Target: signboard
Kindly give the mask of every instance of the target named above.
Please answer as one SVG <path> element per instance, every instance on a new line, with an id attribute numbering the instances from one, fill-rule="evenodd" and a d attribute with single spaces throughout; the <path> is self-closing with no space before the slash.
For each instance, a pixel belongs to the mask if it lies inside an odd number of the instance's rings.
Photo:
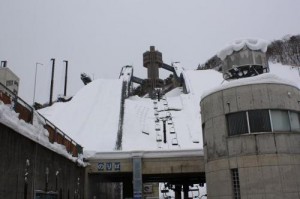
<path id="1" fill-rule="evenodd" d="M 153 191 L 153 189 L 152 185 L 148 184 L 144 184 L 143 187 L 143 192 L 146 194 L 151 194 Z"/>
<path id="2" fill-rule="evenodd" d="M 58 193 L 56 192 L 49 192 L 39 191 L 35 191 L 35 195 L 34 199 L 58 199 Z"/>
<path id="3" fill-rule="evenodd" d="M 142 199 L 142 193 L 140 192 L 134 192 L 134 199 Z"/>
<path id="4" fill-rule="evenodd" d="M 99 162 L 98 165 L 98 171 L 120 171 L 121 169 L 121 163 L 119 162 Z"/>

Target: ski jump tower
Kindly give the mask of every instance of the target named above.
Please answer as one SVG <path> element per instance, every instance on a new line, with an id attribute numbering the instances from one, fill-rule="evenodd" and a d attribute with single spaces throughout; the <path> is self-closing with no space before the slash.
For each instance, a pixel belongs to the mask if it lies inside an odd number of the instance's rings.
<path id="1" fill-rule="evenodd" d="M 150 51 L 145 52 L 143 55 L 143 63 L 144 67 L 146 67 L 148 71 L 148 77 L 145 81 L 145 87 L 146 91 L 151 95 L 149 96 L 153 96 L 154 93 L 156 88 L 161 88 L 165 85 L 164 84 L 163 80 L 159 78 L 159 68 L 162 67 L 163 63 L 162 58 L 162 53 L 156 50 L 154 46 L 150 46 Z"/>
<path id="2" fill-rule="evenodd" d="M 247 198 L 257 199 L 264 198 L 299 198 L 300 188 L 300 108 L 300 91 L 296 86 L 271 74 L 263 74 L 269 71 L 265 53 L 267 49 L 267 43 L 259 40 L 241 40 L 235 42 L 217 55 L 223 60 L 223 73 L 225 79 L 231 80 L 202 97 L 201 104 L 201 111 L 205 166 L 207 189 L 207 196 L 212 199 L 223 198 L 230 198 L 234 199 Z"/>

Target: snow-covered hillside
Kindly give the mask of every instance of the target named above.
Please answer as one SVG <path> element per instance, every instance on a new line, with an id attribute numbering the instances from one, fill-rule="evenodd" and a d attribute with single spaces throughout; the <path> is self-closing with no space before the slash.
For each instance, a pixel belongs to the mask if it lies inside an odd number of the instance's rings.
<path id="1" fill-rule="evenodd" d="M 201 118 L 200 113 L 200 105 L 201 96 L 208 90 L 213 90 L 218 87 L 228 84 L 228 82 L 224 81 L 221 73 L 213 70 L 191 70 L 189 71 L 183 71 L 187 89 L 190 93 L 186 94 L 182 94 L 182 88 L 176 88 L 165 95 L 160 101 L 134 96 L 125 100 L 125 108 L 123 129 L 122 150 L 153 150 L 202 148 Z M 116 141 L 119 121 L 121 92 L 122 84 L 122 80 L 100 80 L 94 81 L 80 90 L 69 103 L 57 103 L 50 107 L 40 111 L 44 116 L 55 124 L 83 146 L 85 150 L 104 151 L 110 151 L 114 149 Z M 276 64 L 270 64 L 270 73 L 276 75 L 281 78 L 292 82 L 300 88 L 300 80 L 298 68 Z M 164 118 L 166 121 L 166 140 L 164 140 L 163 125 Z M 250 79 L 237 80 L 243 82 Z M 251 78 L 260 78 L 259 77 L 249 77 Z"/>

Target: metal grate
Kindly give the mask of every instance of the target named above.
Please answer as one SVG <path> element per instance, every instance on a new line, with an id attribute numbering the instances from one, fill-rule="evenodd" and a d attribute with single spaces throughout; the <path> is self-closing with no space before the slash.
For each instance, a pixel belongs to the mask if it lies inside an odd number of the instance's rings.
<path id="1" fill-rule="evenodd" d="M 239 199 L 241 198 L 240 191 L 239 175 L 237 167 L 236 169 L 231 169 L 232 180 L 233 188 L 234 199 Z"/>

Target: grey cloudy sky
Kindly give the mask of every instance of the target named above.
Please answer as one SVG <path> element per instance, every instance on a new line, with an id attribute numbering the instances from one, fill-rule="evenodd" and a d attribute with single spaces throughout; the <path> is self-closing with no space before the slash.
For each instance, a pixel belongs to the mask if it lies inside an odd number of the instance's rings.
<path id="1" fill-rule="evenodd" d="M 142 53 L 149 49 L 149 45 L 155 45 L 158 50 L 162 52 L 164 62 L 169 64 L 173 61 L 180 61 L 184 68 L 196 68 L 199 63 L 203 63 L 223 48 L 225 44 L 237 38 L 250 37 L 257 37 L 269 40 L 279 39 L 288 34 L 299 34 L 300 0 L 176 0 L 0 0 L 0 60 L 8 60 L 8 65 L 21 79 L 19 95 L 28 102 L 32 104 L 35 67 L 35 63 L 39 62 L 45 65 L 38 67 L 37 89 L 36 100 L 43 103 L 49 100 L 51 58 L 56 58 L 55 91 L 54 96 L 63 93 L 64 59 L 69 60 L 69 77 L 68 94 L 75 94 L 83 85 L 80 79 L 80 73 L 85 72 L 96 78 L 117 78 L 123 65 L 133 65 L 136 76 L 144 77 L 146 72 L 142 65 Z"/>

